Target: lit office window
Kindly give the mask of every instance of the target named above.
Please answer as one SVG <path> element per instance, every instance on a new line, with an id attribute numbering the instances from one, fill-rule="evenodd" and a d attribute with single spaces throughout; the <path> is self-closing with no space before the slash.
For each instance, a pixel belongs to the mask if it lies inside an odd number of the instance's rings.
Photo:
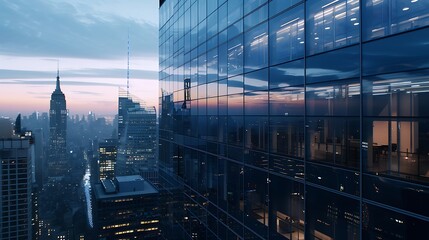
<path id="1" fill-rule="evenodd" d="M 299 58 L 304 56 L 304 9 L 303 4 L 274 18 L 270 22 L 270 64 L 272 65 L 280 63 Z"/>
<path id="2" fill-rule="evenodd" d="M 421 27 L 429 25 L 429 1 L 425 0 L 363 0 L 363 6 L 364 8 L 362 13 L 363 15 L 363 40 L 368 40 L 385 36 Z"/>
<path id="3" fill-rule="evenodd" d="M 314 54 L 359 42 L 360 19 L 359 4 L 359 0 L 313 0 L 307 2 L 307 54 Z"/>

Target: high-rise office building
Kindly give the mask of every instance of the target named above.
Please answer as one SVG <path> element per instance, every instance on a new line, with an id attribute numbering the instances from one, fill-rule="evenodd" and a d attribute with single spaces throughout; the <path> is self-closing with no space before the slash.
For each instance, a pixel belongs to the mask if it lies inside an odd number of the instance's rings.
<path id="1" fill-rule="evenodd" d="M 140 102 L 129 96 L 119 96 L 118 135 L 119 139 L 116 175 L 123 175 L 140 174 L 146 179 L 150 181 L 156 181 L 157 177 L 157 134 L 156 111 L 154 107 L 141 106 Z"/>
<path id="2" fill-rule="evenodd" d="M 172 232 L 179 239 L 429 239 L 429 210 L 426 203 L 429 199 L 429 140 L 428 133 L 429 65 L 427 37 L 429 33 L 429 1 L 414 0 L 182 0 L 160 0 L 160 28 L 159 32 L 160 72 L 160 183 L 168 203 L 164 233 Z"/>
<path id="3" fill-rule="evenodd" d="M 49 145 L 48 176 L 51 177 L 65 177 L 70 170 L 70 165 L 67 161 L 66 149 L 67 117 L 66 101 L 65 96 L 60 87 L 60 81 L 59 72 L 58 70 L 56 81 L 56 88 L 52 94 L 50 102 L 49 121 L 49 127 L 50 131 L 49 138 Z"/>
<path id="4" fill-rule="evenodd" d="M 159 233 L 158 192 L 151 183 L 145 180 L 139 175 L 133 175 L 129 176 L 119 176 L 112 179 L 107 179 L 103 180 L 99 183 L 94 185 L 94 211 L 93 209 L 94 229 L 98 239 L 106 239 L 110 240 L 119 239 L 158 239 Z"/>
<path id="5" fill-rule="evenodd" d="M 17 129 L 21 126 L 16 125 L 15 133 L 12 132 L 11 123 L 8 119 L 0 119 L 0 170 L 1 174 L 0 187 L 0 218 L 0 238 L 6 240 L 19 239 L 25 240 L 32 239 L 33 234 L 32 221 L 33 216 L 32 205 L 32 158 L 34 158 L 33 140 L 31 136 L 31 132 L 27 133 L 22 133 Z"/>
<path id="6" fill-rule="evenodd" d="M 118 143 L 117 139 L 107 139 L 102 142 L 99 143 L 99 151 L 98 155 L 99 157 L 98 164 L 98 168 L 99 180 L 103 180 L 107 178 L 112 179 L 115 175 L 115 168 L 117 156 L 117 148 Z"/>

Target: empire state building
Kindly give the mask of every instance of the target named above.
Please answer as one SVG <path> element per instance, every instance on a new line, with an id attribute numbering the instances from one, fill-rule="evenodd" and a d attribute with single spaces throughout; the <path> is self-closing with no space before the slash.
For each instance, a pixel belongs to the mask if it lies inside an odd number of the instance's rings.
<path id="1" fill-rule="evenodd" d="M 67 113 L 65 96 L 60 87 L 60 83 L 59 70 L 57 71 L 56 88 L 51 96 L 50 105 L 49 118 L 50 116 L 50 125 L 49 148 L 48 175 L 50 177 L 62 177 L 66 176 L 70 169 L 70 164 L 68 164 L 66 152 L 66 142 L 67 120 Z"/>

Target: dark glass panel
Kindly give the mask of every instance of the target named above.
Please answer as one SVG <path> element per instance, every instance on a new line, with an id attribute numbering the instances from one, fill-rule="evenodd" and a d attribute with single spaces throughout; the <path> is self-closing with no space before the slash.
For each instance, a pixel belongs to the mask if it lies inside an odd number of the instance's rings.
<path id="1" fill-rule="evenodd" d="M 429 59 L 427 56 L 427 52 L 429 52 L 429 44 L 427 44 L 427 37 L 429 34 L 429 28 L 425 28 L 423 29 L 386 38 L 366 43 L 362 45 L 362 67 L 363 75 L 371 75 L 385 73 L 427 68 L 429 65 Z"/>
<path id="2" fill-rule="evenodd" d="M 263 23 L 244 34 L 244 51 L 245 55 L 244 56 L 245 72 L 247 72 L 259 69 L 268 66 L 268 23 Z"/>
<path id="3" fill-rule="evenodd" d="M 348 193 L 354 195 L 359 196 L 360 192 L 360 176 L 359 172 L 354 172 L 328 166 L 323 166 L 310 163 L 306 163 L 306 180 L 310 182 L 342 192 Z"/>
<path id="4" fill-rule="evenodd" d="M 304 185 L 300 183 L 274 175 L 270 175 L 270 179 L 271 181 L 269 185 L 270 191 L 270 218 L 269 222 L 270 230 L 270 239 L 274 239 L 278 240 L 283 239 L 289 239 L 293 240 L 304 239 Z"/>
<path id="5" fill-rule="evenodd" d="M 304 162 L 296 159 L 279 156 L 274 155 L 270 155 L 270 170 L 277 173 L 293 178 L 298 179 L 304 179 Z"/>
<path id="6" fill-rule="evenodd" d="M 395 240 L 406 239 L 429 239 L 428 222 L 385 209 L 370 204 L 364 203 L 362 207 L 362 238 L 371 240 L 382 239 L 391 239 Z"/>
<path id="7" fill-rule="evenodd" d="M 219 49 L 215 48 L 213 49 L 207 53 L 207 82 L 212 82 L 217 80 L 218 78 L 218 50 Z"/>
<path id="8" fill-rule="evenodd" d="M 392 179 L 382 176 L 373 176 L 365 174 L 363 176 L 363 197 L 367 199 L 409 211 L 424 216 L 429 217 L 429 207 L 427 203 L 429 200 L 429 187 Z"/>
<path id="9" fill-rule="evenodd" d="M 247 226 L 260 235 L 266 237 L 267 233 L 268 222 L 269 216 L 269 210 L 268 206 L 269 204 L 268 185 L 267 181 L 268 175 L 267 173 L 262 171 L 246 167 L 244 169 L 244 184 L 245 188 L 244 197 L 244 222 Z"/>
<path id="10" fill-rule="evenodd" d="M 306 222 L 306 239 L 360 239 L 360 232 L 359 228 L 360 222 L 360 212 L 359 201 L 309 186 L 306 186 L 306 208 L 305 210 L 306 214 L 305 218 Z"/>
<path id="11" fill-rule="evenodd" d="M 270 117 L 270 149 L 272 153 L 274 153 L 302 159 L 304 158 L 304 121 L 303 117 Z"/>
<path id="12" fill-rule="evenodd" d="M 331 164 L 339 165 L 350 168 L 358 168 L 360 160 L 360 142 L 359 140 L 360 136 L 359 117 L 326 117 L 324 118 L 308 117 L 307 122 L 308 128 L 306 128 L 307 140 L 307 147 L 308 145 L 307 154 L 308 160 L 324 162 Z"/>
<path id="13" fill-rule="evenodd" d="M 243 116 L 230 116 L 228 119 L 228 143 L 234 145 L 243 146 L 244 141 L 243 136 L 244 138 L 244 127 Z"/>
<path id="14" fill-rule="evenodd" d="M 268 130 L 268 117 L 263 116 L 259 117 L 254 117 L 246 116 L 245 119 L 245 134 L 244 139 L 245 137 L 245 147 L 248 148 L 258 150 L 268 150 L 268 135 L 269 137 Z"/>

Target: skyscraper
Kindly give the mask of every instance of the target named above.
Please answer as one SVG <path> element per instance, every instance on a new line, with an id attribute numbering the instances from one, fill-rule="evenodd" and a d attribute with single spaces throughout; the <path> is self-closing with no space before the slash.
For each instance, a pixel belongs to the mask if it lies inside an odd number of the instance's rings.
<path id="1" fill-rule="evenodd" d="M 429 239 L 429 208 L 425 204 L 429 199 L 429 139 L 428 135 L 429 65 L 427 37 L 429 33 L 429 1 L 412 0 L 191 0 L 161 0 L 159 38 L 161 110 L 160 115 L 160 173 L 161 193 L 168 201 L 162 232 L 181 239 Z M 186 94 L 188 90 L 187 79 L 190 79 L 190 97 Z"/>
<path id="2" fill-rule="evenodd" d="M 135 97 L 125 96 L 120 94 L 119 100 L 118 123 L 118 134 L 119 140 L 117 158 L 117 167 L 115 171 L 117 176 L 124 175 L 140 174 L 146 179 L 150 181 L 156 181 L 157 177 L 157 139 L 156 112 L 155 107 L 141 106 L 141 101 L 137 101 Z"/>
<path id="3" fill-rule="evenodd" d="M 57 72 L 56 84 L 56 88 L 52 94 L 50 102 L 49 121 L 49 127 L 50 131 L 49 140 L 49 150 L 48 173 L 48 177 L 62 177 L 66 176 L 70 169 L 70 165 L 67 161 L 66 149 L 67 121 L 67 116 L 66 101 L 64 93 L 61 91 L 60 84 L 59 69 Z"/>
<path id="4" fill-rule="evenodd" d="M 33 214 L 32 207 L 32 158 L 34 158 L 32 140 L 30 133 L 21 133 L 16 129 L 15 134 L 12 132 L 11 123 L 8 119 L 0 119 L 0 168 L 1 174 L 0 189 L 1 193 L 0 204 L 1 211 L 0 212 L 0 238 L 5 240 L 20 239 L 26 240 L 31 239 L 33 234 L 32 221 Z M 15 125 L 19 128 L 21 126 Z"/>
<path id="5" fill-rule="evenodd" d="M 99 149 L 98 157 L 99 155 L 98 168 L 99 180 L 103 180 L 107 178 L 112 179 L 115 175 L 115 169 L 117 157 L 117 153 L 118 143 L 117 139 L 107 139 L 99 143 Z"/>

